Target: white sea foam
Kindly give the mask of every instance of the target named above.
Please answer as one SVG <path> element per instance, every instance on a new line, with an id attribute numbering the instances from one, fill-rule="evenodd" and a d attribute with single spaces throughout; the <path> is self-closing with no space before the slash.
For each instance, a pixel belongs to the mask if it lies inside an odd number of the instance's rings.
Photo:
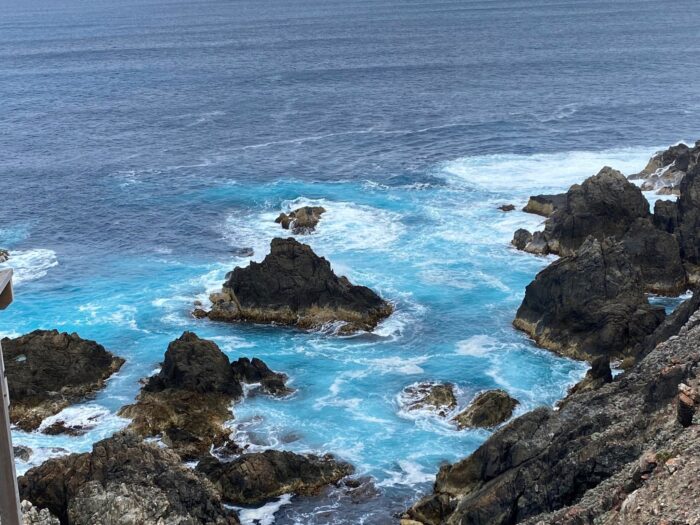
<path id="1" fill-rule="evenodd" d="M 272 525 L 275 520 L 275 514 L 284 506 L 291 504 L 292 494 L 286 494 L 273 501 L 267 503 L 261 507 L 257 508 L 252 508 L 230 506 L 237 511 L 241 525 Z"/>
<path id="2" fill-rule="evenodd" d="M 499 191 L 510 195 L 526 192 L 551 189 L 567 190 L 570 185 L 577 183 L 594 174 L 606 165 L 614 167 L 627 174 L 635 173 L 643 168 L 650 157 L 658 148 L 628 148 L 595 152 L 587 151 L 575 151 L 558 153 L 526 155 L 504 154 L 468 157 L 448 162 L 443 165 L 441 172 L 448 179 L 482 187 L 490 191 Z"/>
<path id="3" fill-rule="evenodd" d="M 59 263 L 55 251 L 48 249 L 32 249 L 28 250 L 10 251 L 10 258 L 7 262 L 0 264 L 0 268 L 13 268 L 14 272 L 14 284 L 19 285 L 42 278 L 46 275 L 51 268 L 58 266 Z"/>
<path id="4" fill-rule="evenodd" d="M 86 431 L 90 430 L 100 425 L 111 424 L 117 426 L 122 426 L 128 423 L 128 421 L 115 415 L 107 408 L 98 404 L 90 403 L 89 404 L 79 405 L 68 407 L 57 414 L 46 418 L 41 424 L 38 430 L 41 432 L 55 423 L 62 422 L 68 427 L 79 428 Z"/>
<path id="5" fill-rule="evenodd" d="M 386 470 L 387 478 L 378 483 L 377 486 L 384 487 L 407 486 L 413 486 L 417 484 L 432 482 L 435 478 L 435 473 L 426 472 L 421 465 L 409 459 L 397 461 L 397 468 L 393 470 Z"/>
<path id="6" fill-rule="evenodd" d="M 476 335 L 457 343 L 457 354 L 476 357 L 487 357 L 495 350 L 498 345 L 498 341 L 494 338 L 487 335 Z"/>

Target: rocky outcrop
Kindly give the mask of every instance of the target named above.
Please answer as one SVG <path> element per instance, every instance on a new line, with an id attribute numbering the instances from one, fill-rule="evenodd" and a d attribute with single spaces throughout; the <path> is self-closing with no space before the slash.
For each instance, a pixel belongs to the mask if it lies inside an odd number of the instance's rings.
<path id="1" fill-rule="evenodd" d="M 687 173 L 696 167 L 700 158 L 700 141 L 697 141 L 694 147 L 690 147 L 685 144 L 678 144 L 654 155 L 644 169 L 639 173 L 629 176 L 630 179 L 643 180 L 642 191 L 655 191 L 660 194 L 666 195 L 673 194 L 679 194 L 681 182 Z"/>
<path id="2" fill-rule="evenodd" d="M 392 306 L 367 287 L 351 285 L 347 278 L 336 276 L 327 260 L 316 255 L 309 246 L 290 239 L 273 239 L 270 254 L 260 263 L 253 262 L 246 268 L 237 268 L 228 274 L 221 293 L 212 294 L 211 299 L 213 306 L 208 315 L 211 320 L 232 322 L 239 321 L 297 326 L 305 329 L 318 328 L 335 323 L 340 325 L 339 331 L 344 334 L 360 330 L 372 330 L 383 319 L 393 312 Z"/>
<path id="3" fill-rule="evenodd" d="M 197 465 L 197 471 L 207 476 L 222 495 L 223 499 L 230 503 L 248 505 L 258 505 L 284 494 L 292 493 L 302 495 L 312 495 L 318 493 L 325 486 L 336 483 L 353 472 L 352 465 L 335 460 L 332 456 L 321 457 L 310 455 L 302 455 L 280 451 L 268 450 L 260 453 L 243 454 L 231 462 L 221 462 L 212 456 L 204 459 Z"/>
<path id="4" fill-rule="evenodd" d="M 564 256 L 574 253 L 589 236 L 602 240 L 610 236 L 620 240 L 630 227 L 638 218 L 650 218 L 649 205 L 639 188 L 632 184 L 618 171 L 606 166 L 596 175 L 587 179 L 581 185 L 575 184 L 566 192 L 566 203 L 556 210 L 546 222 L 544 232 L 548 252 Z"/>
<path id="5" fill-rule="evenodd" d="M 21 445 L 13 446 L 13 454 L 15 459 L 22 461 L 27 462 L 33 454 L 33 450 L 29 447 Z"/>
<path id="6" fill-rule="evenodd" d="M 640 272 L 645 291 L 662 295 L 675 296 L 687 290 L 688 284 L 686 273 L 681 257 L 680 247 L 677 239 L 673 235 L 654 226 L 649 219 L 638 219 L 632 223 L 622 239 L 622 246 L 630 261 Z"/>
<path id="7" fill-rule="evenodd" d="M 561 258 L 543 270 L 526 289 L 525 297 L 516 314 L 514 326 L 528 334 L 541 346 L 568 357 L 590 360 L 599 355 L 620 358 L 630 355 L 646 336 L 652 333 L 665 317 L 664 308 L 649 305 L 643 290 L 641 273 L 629 260 L 621 243 L 608 239 L 601 242 L 591 236 L 574 255 Z"/>
<path id="8" fill-rule="evenodd" d="M 659 524 L 661 517 L 671 523 L 691 523 L 687 517 L 696 515 L 698 463 L 695 459 L 700 445 L 700 428 L 695 422 L 686 428 L 677 421 L 679 385 L 697 390 L 700 358 L 700 317 L 696 312 L 678 335 L 659 345 L 632 368 L 610 382 L 572 395 L 558 410 L 539 408 L 516 419 L 500 429 L 469 457 L 455 464 L 442 467 L 437 477 L 433 494 L 414 505 L 405 515 L 405 523 L 461 525 L 561 524 L 574 525 L 598 523 Z"/>
<path id="9" fill-rule="evenodd" d="M 2 263 L 6 262 L 10 259 L 10 255 L 8 251 L 4 249 L 0 249 L 0 263 Z"/>
<path id="10" fill-rule="evenodd" d="M 477 395 L 468 408 L 457 415 L 454 419 L 460 429 L 469 428 L 492 428 L 502 423 L 511 417 L 515 408 L 520 403 L 503 390 L 488 390 Z"/>
<path id="11" fill-rule="evenodd" d="M 288 214 L 284 213 L 280 214 L 275 221 L 287 230 L 291 229 L 294 234 L 307 234 L 313 232 L 320 220 L 322 214 L 326 212 L 325 208 L 321 207 L 315 207 L 307 206 L 294 210 Z"/>
<path id="12" fill-rule="evenodd" d="M 511 243 L 516 249 L 520 250 L 524 250 L 528 244 L 532 241 L 533 237 L 531 232 L 526 229 L 521 228 L 515 231 L 513 239 Z"/>
<path id="13" fill-rule="evenodd" d="M 567 194 L 555 194 L 545 195 L 541 195 L 531 196 L 522 211 L 547 217 L 551 216 L 556 210 L 564 206 L 567 201 Z"/>
<path id="14" fill-rule="evenodd" d="M 678 208 L 675 201 L 660 200 L 656 201 L 654 206 L 653 221 L 654 225 L 661 230 L 672 234 L 676 231 L 678 224 Z"/>
<path id="15" fill-rule="evenodd" d="M 39 508 L 48 510 L 66 525 L 93 525 L 99 523 L 126 524 L 182 524 L 231 525 L 239 523 L 235 514 L 224 507 L 212 485 L 202 476 L 181 464 L 180 457 L 170 451 L 144 442 L 129 433 L 122 433 L 95 444 L 90 453 L 72 455 L 58 459 L 51 459 L 40 466 L 32 469 L 19 479 L 20 494 Z"/>
<path id="16" fill-rule="evenodd" d="M 501 211 L 506 212 L 514 211 L 515 210 L 515 206 L 512 204 L 504 204 L 500 206 L 497 208 Z"/>
<path id="17" fill-rule="evenodd" d="M 40 510 L 33 506 L 31 502 L 25 500 L 21 502 L 22 520 L 22 525 L 60 525 L 60 521 L 46 509 L 42 509 Z"/>
<path id="18" fill-rule="evenodd" d="M 700 237 L 698 234 L 700 227 L 700 163 L 683 178 L 681 185 L 681 194 L 677 202 L 677 225 L 675 231 L 680 243 L 681 255 L 684 261 L 693 266 L 700 266 Z"/>
<path id="19" fill-rule="evenodd" d="M 290 394 L 294 391 L 286 386 L 287 377 L 285 374 L 274 372 L 261 360 L 257 358 L 250 359 L 245 356 L 232 363 L 231 367 L 235 378 L 242 383 L 251 384 L 259 384 L 263 391 L 271 395 L 280 396 L 285 396 Z"/>
<path id="20" fill-rule="evenodd" d="M 55 330 L 39 330 L 14 339 L 5 338 L 1 342 L 4 354 L 11 404 L 11 421 L 24 431 L 36 430 L 44 419 L 57 413 L 72 404 L 82 401 L 104 387 L 106 380 L 120 369 L 125 360 L 113 355 L 96 342 L 80 338 L 77 334 L 60 333 Z"/>
<path id="21" fill-rule="evenodd" d="M 428 410 L 436 412 L 440 416 L 445 417 L 452 410 L 457 407 L 457 401 L 454 392 L 454 385 L 447 383 L 435 383 L 425 382 L 412 385 L 405 388 L 402 395 L 407 401 L 407 409 L 411 411 L 414 410 Z"/>

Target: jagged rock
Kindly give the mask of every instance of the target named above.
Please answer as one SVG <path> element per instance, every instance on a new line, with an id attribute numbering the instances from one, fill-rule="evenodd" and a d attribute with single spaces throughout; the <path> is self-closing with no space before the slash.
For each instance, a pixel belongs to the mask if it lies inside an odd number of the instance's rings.
<path id="1" fill-rule="evenodd" d="M 216 491 L 204 477 L 182 465 L 180 457 L 170 451 L 143 442 L 130 433 L 121 433 L 93 445 L 92 453 L 76 454 L 58 459 L 51 459 L 40 466 L 32 469 L 18 479 L 21 496 L 31 501 L 38 507 L 47 509 L 66 525 L 92 525 L 103 523 L 124 525 L 147 524 L 182 524 L 231 525 L 240 523 L 234 513 L 225 509 Z"/>
<path id="2" fill-rule="evenodd" d="M 307 206 L 294 210 L 288 214 L 282 213 L 278 216 L 275 222 L 279 224 L 285 229 L 291 229 L 294 234 L 307 234 L 313 232 L 315 228 L 320 220 L 322 214 L 326 212 L 325 208 L 321 207 L 315 207 Z"/>
<path id="3" fill-rule="evenodd" d="M 39 330 L 14 339 L 5 338 L 1 342 L 4 354 L 11 405 L 11 421 L 24 431 L 36 430 L 44 419 L 57 413 L 72 404 L 82 401 L 104 387 L 105 381 L 122 366 L 124 360 L 111 354 L 96 342 L 82 339 L 76 334 L 60 333 L 56 330 L 47 331 Z"/>
<path id="4" fill-rule="evenodd" d="M 531 233 L 527 230 L 522 228 L 517 230 L 514 234 L 513 240 L 511 242 L 516 249 L 520 250 L 524 250 L 527 245 L 531 242 L 533 237 Z"/>
<path id="5" fill-rule="evenodd" d="M 292 393 L 292 390 L 285 385 L 287 377 L 285 374 L 274 372 L 261 360 L 257 358 L 250 359 L 245 357 L 239 359 L 231 365 L 234 375 L 239 381 L 248 384 L 254 384 L 259 383 L 264 391 L 272 395 L 279 396 L 284 396 Z"/>
<path id="6" fill-rule="evenodd" d="M 591 359 L 597 356 L 623 357 L 629 353 L 664 320 L 665 315 L 663 307 L 649 305 L 643 290 L 640 272 L 630 261 L 621 244 L 608 239 L 601 242 L 591 237 L 581 247 L 576 254 L 559 259 L 539 273 L 535 279 L 526 289 L 525 297 L 516 315 L 514 326 L 530 335 L 539 345 L 563 355 L 579 359 Z"/>
<path id="7" fill-rule="evenodd" d="M 258 505 L 283 494 L 292 493 L 304 495 L 312 495 L 318 493 L 325 486 L 336 483 L 353 472 L 353 467 L 330 456 L 319 457 L 272 450 L 259 453 L 245 454 L 230 462 L 221 462 L 212 456 L 204 459 L 197 465 L 197 471 L 206 475 L 220 492 L 225 501 L 236 504 L 251 505 Z"/>
<path id="8" fill-rule="evenodd" d="M 678 223 L 675 230 L 680 244 L 681 254 L 683 260 L 693 265 L 700 265 L 700 236 L 697 234 L 700 229 L 700 164 L 697 164 L 683 179 L 681 186 L 681 194 L 677 202 L 678 212 Z"/>
<path id="9" fill-rule="evenodd" d="M 612 382 L 613 378 L 609 356 L 600 356 L 593 359 L 591 363 L 591 368 L 588 370 L 584 379 L 572 387 L 569 393 L 569 397 L 577 393 L 590 390 L 595 390 L 608 383 Z M 566 397 L 560 404 L 566 403 Z"/>
<path id="10" fill-rule="evenodd" d="M 148 380 L 138 397 L 136 403 L 122 408 L 119 415 L 132 419 L 131 429 L 144 437 L 162 435 L 165 442 L 185 459 L 195 459 L 208 452 L 212 445 L 224 445 L 229 433 L 223 424 L 233 417 L 230 408 L 231 404 L 243 396 L 243 389 L 232 369 L 228 358 L 214 342 L 202 339 L 192 332 L 185 332 L 181 337 L 169 344 L 160 372 Z"/>
<path id="11" fill-rule="evenodd" d="M 515 210 L 515 206 L 512 204 L 505 204 L 500 206 L 497 208 L 501 211 L 506 212 L 514 211 Z"/>
<path id="12" fill-rule="evenodd" d="M 684 144 L 678 144 L 654 155 L 642 172 L 630 176 L 630 179 L 643 179 L 642 190 L 647 191 L 655 190 L 659 194 L 678 194 L 680 185 L 685 175 L 697 165 L 700 158 L 700 140 L 691 148 Z"/>
<path id="13" fill-rule="evenodd" d="M 566 203 L 556 210 L 546 222 L 544 233 L 549 252 L 561 255 L 569 255 L 578 249 L 588 236 L 592 236 L 599 240 L 609 237 L 621 239 L 631 225 L 636 219 L 650 217 L 649 204 L 639 189 L 625 178 L 619 171 L 605 167 L 596 175 L 587 179 L 581 185 L 575 184 L 566 192 Z"/>
<path id="14" fill-rule="evenodd" d="M 680 255 L 680 249 L 677 239 L 671 234 L 657 228 L 647 219 L 638 219 L 632 223 L 622 239 L 623 247 L 632 264 L 640 270 L 642 281 L 647 292 L 663 295 L 675 296 L 685 291 L 688 285 L 686 273 Z"/>
<path id="15" fill-rule="evenodd" d="M 597 523 L 658 524 L 660 517 L 676 519 L 669 523 L 686 523 L 683 517 L 694 511 L 697 492 L 688 493 L 678 487 L 699 488 L 700 432 L 694 427 L 685 429 L 677 423 L 675 406 L 677 390 L 681 382 L 696 389 L 700 352 L 700 325 L 690 322 L 677 336 L 659 345 L 633 368 L 615 380 L 596 389 L 575 394 L 558 410 L 542 407 L 519 417 L 497 431 L 467 459 L 440 468 L 433 493 L 406 512 L 405 518 L 429 525 L 467 525 L 556 524 L 577 525 Z M 683 469 L 677 460 L 672 469 L 682 473 L 677 483 L 665 478 L 671 470 L 663 467 L 663 476 L 658 476 L 659 466 L 679 453 L 696 460 L 693 468 Z M 626 521 L 619 519 L 620 505 L 638 490 L 645 496 L 626 504 L 632 509 L 638 508 L 646 514 L 627 513 Z M 653 459 L 648 452 L 659 451 Z M 656 505 L 647 504 L 652 497 Z"/>
<path id="16" fill-rule="evenodd" d="M 31 502 L 24 500 L 21 502 L 22 520 L 23 525 L 60 525 L 60 521 L 46 509 L 42 509 L 40 510 L 33 506 Z"/>
<path id="17" fill-rule="evenodd" d="M 700 393 L 686 384 L 681 383 L 678 387 L 679 392 L 677 402 L 677 421 L 684 427 L 688 427 L 692 425 L 697 407 L 700 403 Z"/>
<path id="18" fill-rule="evenodd" d="M 532 235 L 532 239 L 525 245 L 524 251 L 537 255 L 546 255 L 550 253 L 548 243 L 545 236 L 543 232 L 536 231 Z"/>
<path id="19" fill-rule="evenodd" d="M 407 407 L 408 410 L 432 410 L 444 417 L 451 410 L 457 407 L 457 402 L 454 392 L 454 385 L 448 383 L 444 384 L 438 383 L 420 383 L 405 388 L 403 394 L 410 402 Z"/>
<path id="20" fill-rule="evenodd" d="M 546 217 L 550 216 L 558 209 L 566 204 L 567 197 L 566 194 L 554 194 L 550 195 L 541 195 L 531 196 L 523 210 L 525 212 L 540 215 Z"/>
<path id="21" fill-rule="evenodd" d="M 340 332 L 345 333 L 361 330 L 370 330 L 393 312 L 392 306 L 367 287 L 351 285 L 347 278 L 335 276 L 327 260 L 316 255 L 309 246 L 290 239 L 273 239 L 270 253 L 262 263 L 253 262 L 246 268 L 235 268 L 228 276 L 221 293 L 211 295 L 213 305 L 209 315 L 209 319 L 228 322 L 243 321 L 271 324 L 293 325 L 305 329 L 318 328 L 331 323 L 341 323 Z"/>
<path id="22" fill-rule="evenodd" d="M 10 259 L 10 255 L 8 251 L 3 249 L 0 249 L 0 263 L 3 263 L 9 260 Z"/>
<path id="23" fill-rule="evenodd" d="M 654 225 L 658 228 L 669 233 L 675 233 L 678 223 L 678 209 L 676 201 L 661 200 L 655 201 L 653 219 Z"/>
<path id="24" fill-rule="evenodd" d="M 515 408 L 519 403 L 516 399 L 512 398 L 508 393 L 502 390 L 490 390 L 481 393 L 474 399 L 468 408 L 457 415 L 454 419 L 460 429 L 467 428 L 489 428 L 494 427 L 502 423 L 511 417 Z"/>
<path id="25" fill-rule="evenodd" d="M 14 458 L 25 462 L 29 461 L 30 458 L 33 453 L 33 451 L 30 447 L 19 445 L 13 447 L 13 452 Z"/>

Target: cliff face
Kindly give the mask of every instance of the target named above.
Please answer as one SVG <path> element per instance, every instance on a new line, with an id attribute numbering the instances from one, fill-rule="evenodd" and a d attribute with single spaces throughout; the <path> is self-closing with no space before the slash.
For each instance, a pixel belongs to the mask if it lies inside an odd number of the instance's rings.
<path id="1" fill-rule="evenodd" d="M 405 516 L 405 523 L 477 525 L 535 524 L 660 523 L 658 510 L 668 523 L 698 523 L 700 512 L 697 505 L 684 505 L 698 496 L 700 465 L 696 454 L 700 447 L 700 429 L 693 419 L 699 384 L 696 376 L 700 359 L 700 314 L 695 313 L 681 330 L 680 334 L 657 346 L 631 370 L 596 390 L 576 393 L 565 399 L 558 410 L 542 408 L 520 417 L 494 434 L 471 456 L 453 465 L 443 467 L 438 474 L 434 493 L 415 505 Z M 690 418 L 682 416 L 683 410 L 690 411 Z"/>

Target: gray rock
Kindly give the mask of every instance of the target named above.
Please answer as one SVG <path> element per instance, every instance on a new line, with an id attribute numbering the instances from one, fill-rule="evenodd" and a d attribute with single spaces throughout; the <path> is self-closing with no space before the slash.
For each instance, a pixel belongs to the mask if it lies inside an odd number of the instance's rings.
<path id="1" fill-rule="evenodd" d="M 515 408 L 520 403 L 503 390 L 488 390 L 477 395 L 468 408 L 457 415 L 454 419 L 460 429 L 467 428 L 492 428 L 502 423 L 511 417 Z"/>

